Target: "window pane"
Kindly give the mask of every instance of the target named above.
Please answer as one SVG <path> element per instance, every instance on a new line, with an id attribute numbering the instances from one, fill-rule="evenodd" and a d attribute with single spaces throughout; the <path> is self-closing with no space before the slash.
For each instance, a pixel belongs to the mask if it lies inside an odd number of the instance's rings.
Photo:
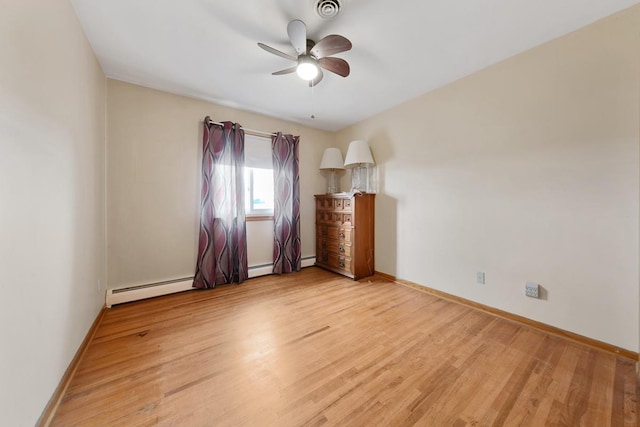
<path id="1" fill-rule="evenodd" d="M 245 210 L 247 214 L 273 214 L 274 205 L 273 173 L 272 169 L 245 167 L 244 173 L 245 185 Z"/>
<path id="2" fill-rule="evenodd" d="M 253 168 L 253 210 L 268 210 L 273 211 L 274 206 L 273 169 L 267 169 Z"/>

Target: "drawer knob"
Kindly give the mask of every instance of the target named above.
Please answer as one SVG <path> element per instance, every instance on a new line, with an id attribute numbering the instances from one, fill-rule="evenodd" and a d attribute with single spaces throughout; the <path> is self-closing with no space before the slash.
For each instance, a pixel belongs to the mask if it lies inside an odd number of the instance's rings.
<path id="1" fill-rule="evenodd" d="M 339 267 L 344 268 L 345 266 L 345 265 L 344 261 L 340 260 L 338 263 Z"/>
<path id="2" fill-rule="evenodd" d="M 340 245 L 339 250 L 340 253 L 344 253 L 345 251 L 344 246 L 342 245 Z"/>
<path id="3" fill-rule="evenodd" d="M 345 237 L 345 233 L 344 232 L 340 232 L 339 235 L 340 238 L 344 238 Z"/>

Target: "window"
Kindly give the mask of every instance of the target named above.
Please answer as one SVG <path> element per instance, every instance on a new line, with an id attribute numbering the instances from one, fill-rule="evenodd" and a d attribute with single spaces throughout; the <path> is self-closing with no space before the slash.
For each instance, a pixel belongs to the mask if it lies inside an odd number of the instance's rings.
<path id="1" fill-rule="evenodd" d="M 245 134 L 245 166 L 244 170 L 245 188 L 245 209 L 247 217 L 258 216 L 273 216 L 274 202 L 273 174 L 271 144 L 271 139 Z"/>
<path id="2" fill-rule="evenodd" d="M 245 208 L 247 215 L 273 215 L 274 203 L 273 174 L 273 169 L 254 168 L 245 166 L 244 174 L 245 184 Z"/>

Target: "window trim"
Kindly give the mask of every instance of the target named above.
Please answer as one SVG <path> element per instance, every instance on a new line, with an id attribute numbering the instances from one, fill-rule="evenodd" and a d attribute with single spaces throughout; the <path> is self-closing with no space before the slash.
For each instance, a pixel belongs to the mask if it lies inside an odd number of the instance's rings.
<path id="1" fill-rule="evenodd" d="M 248 221 L 272 221 L 275 217 L 272 215 L 248 214 L 250 215 L 246 215 L 245 220 Z"/>

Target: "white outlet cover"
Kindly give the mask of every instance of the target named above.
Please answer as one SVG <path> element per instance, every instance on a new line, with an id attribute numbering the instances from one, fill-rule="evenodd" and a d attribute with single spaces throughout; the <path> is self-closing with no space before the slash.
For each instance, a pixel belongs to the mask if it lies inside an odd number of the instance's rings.
<path id="1" fill-rule="evenodd" d="M 525 289 L 525 295 L 529 297 L 538 298 L 539 298 L 539 284 L 532 282 L 526 282 Z"/>

